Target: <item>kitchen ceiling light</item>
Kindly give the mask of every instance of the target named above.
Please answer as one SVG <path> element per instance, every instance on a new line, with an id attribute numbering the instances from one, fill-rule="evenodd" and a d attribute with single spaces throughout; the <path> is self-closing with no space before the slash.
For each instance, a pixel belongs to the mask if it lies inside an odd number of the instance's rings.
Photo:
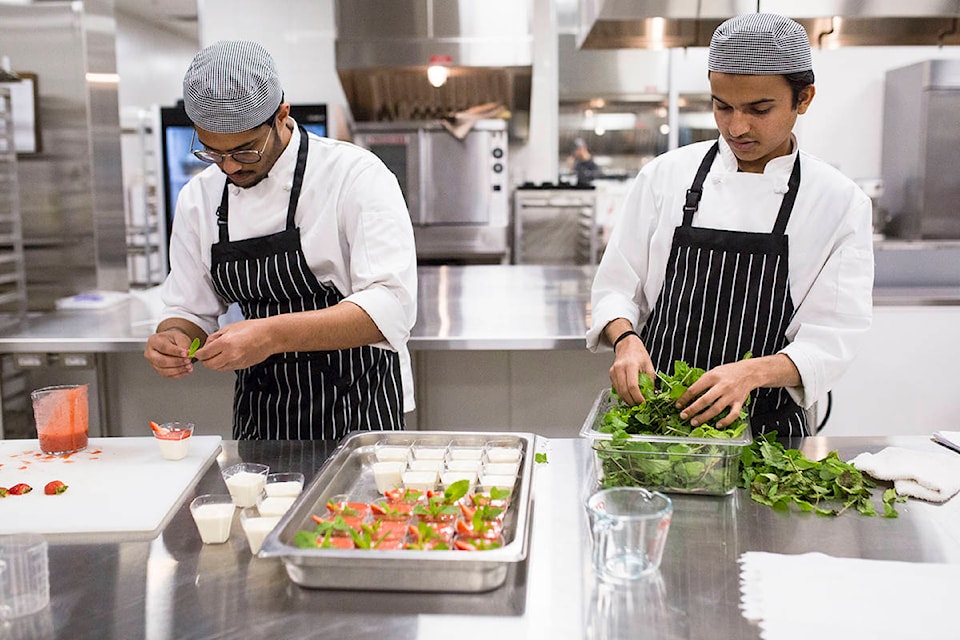
<path id="1" fill-rule="evenodd" d="M 446 83 L 449 74 L 449 70 L 446 66 L 438 65 L 430 65 L 427 69 L 427 74 L 428 80 L 433 87 L 438 88 L 442 86 Z"/>

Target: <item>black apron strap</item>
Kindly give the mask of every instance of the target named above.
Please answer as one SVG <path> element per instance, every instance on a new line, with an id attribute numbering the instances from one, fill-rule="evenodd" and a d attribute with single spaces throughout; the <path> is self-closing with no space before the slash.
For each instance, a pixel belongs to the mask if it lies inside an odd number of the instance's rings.
<path id="1" fill-rule="evenodd" d="M 792 211 L 799 187 L 801 177 L 800 160 L 800 156 L 798 152 L 788 183 L 788 191 L 784 196 L 781 205 L 772 233 L 779 236 L 783 236 Z"/>
<path id="2" fill-rule="evenodd" d="M 216 210 L 218 228 L 219 242 L 229 242 L 228 227 L 228 180 L 225 180 L 220 204 Z"/>
<path id="3" fill-rule="evenodd" d="M 295 228 L 294 219 L 301 191 L 305 170 L 306 162 L 308 151 L 308 134 L 304 127 L 298 124 L 301 138 L 298 150 L 297 162 L 290 196 L 288 204 L 287 223 L 287 229 Z"/>
<path id="4" fill-rule="evenodd" d="M 719 149 L 719 142 L 716 142 L 703 158 L 691 187 L 687 190 L 685 202 L 683 209 L 684 213 L 683 226 L 688 227 L 692 226 L 692 220 L 694 215 L 698 209 L 699 203 L 702 196 L 702 187 Z"/>

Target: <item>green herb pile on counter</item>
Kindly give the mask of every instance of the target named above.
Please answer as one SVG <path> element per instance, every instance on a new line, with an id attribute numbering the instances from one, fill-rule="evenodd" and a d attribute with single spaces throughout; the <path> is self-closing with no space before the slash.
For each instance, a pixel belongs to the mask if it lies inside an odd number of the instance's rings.
<path id="1" fill-rule="evenodd" d="M 836 451 L 831 451 L 820 461 L 811 461 L 796 449 L 787 449 L 774 439 L 776 434 L 764 434 L 744 449 L 741 459 L 742 468 L 740 482 L 741 488 L 749 488 L 752 500 L 782 511 L 787 510 L 792 502 L 803 511 L 812 511 L 823 516 L 837 516 L 853 507 L 863 515 L 876 516 L 877 512 L 872 501 L 872 491 L 877 485 L 852 465 L 841 460 Z M 883 517 L 898 517 L 893 503 L 904 499 L 897 497 L 895 489 L 889 488 L 882 493 Z"/>
<path id="2" fill-rule="evenodd" d="M 631 437 L 637 434 L 719 440 L 742 438 L 748 425 L 748 412 L 744 407 L 735 421 L 725 429 L 719 429 L 714 425 L 727 414 L 726 410 L 713 420 L 694 427 L 680 417 L 676 402 L 706 371 L 676 360 L 673 374 L 658 373 L 659 391 L 648 374 L 639 373 L 639 385 L 646 402 L 631 407 L 619 401 L 611 390 L 611 399 L 618 402 L 605 411 L 596 431 L 611 434 L 611 440 L 596 442 L 595 447 L 603 469 L 601 483 L 602 487 L 623 486 L 648 486 L 695 493 L 726 493 L 736 485 L 737 465 L 731 463 L 733 453 L 729 445 L 716 445 L 699 442 L 683 442 L 631 441 Z"/>

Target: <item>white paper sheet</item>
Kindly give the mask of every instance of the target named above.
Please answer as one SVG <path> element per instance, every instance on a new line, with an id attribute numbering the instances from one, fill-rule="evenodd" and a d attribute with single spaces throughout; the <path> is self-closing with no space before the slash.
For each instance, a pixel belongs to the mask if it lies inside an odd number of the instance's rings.
<path id="1" fill-rule="evenodd" d="M 933 440 L 939 444 L 960 453 L 960 431 L 938 431 L 933 434 Z"/>
<path id="2" fill-rule="evenodd" d="M 957 586 L 960 582 L 960 564 L 942 564 L 838 558 L 819 553 L 788 555 L 759 552 L 741 554 L 741 607 L 744 617 L 759 624 L 762 640 L 823 640 L 838 639 L 903 640 L 913 638 L 928 640 L 957 640 L 960 635 L 955 609 Z"/>

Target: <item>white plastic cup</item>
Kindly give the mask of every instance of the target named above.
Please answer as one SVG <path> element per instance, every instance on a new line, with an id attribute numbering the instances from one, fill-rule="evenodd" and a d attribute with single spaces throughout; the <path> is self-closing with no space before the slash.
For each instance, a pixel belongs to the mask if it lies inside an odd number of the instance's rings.
<path id="1" fill-rule="evenodd" d="M 265 490 L 266 482 L 270 466 L 256 463 L 239 463 L 222 470 L 222 476 L 235 505 L 239 508 L 256 506 Z"/>
<path id="2" fill-rule="evenodd" d="M 254 555 L 258 554 L 265 538 L 281 519 L 281 516 L 268 516 L 258 511 L 258 508 L 246 508 L 240 511 L 240 521 L 250 548 L 251 553 Z"/>
<path id="3" fill-rule="evenodd" d="M 232 496 L 224 494 L 206 494 L 195 497 L 189 506 L 202 541 L 205 544 L 221 544 L 226 542 L 230 536 L 235 509 Z"/>
<path id="4" fill-rule="evenodd" d="M 188 455 L 191 438 L 195 428 L 194 423 L 168 422 L 161 425 L 159 430 L 153 430 L 153 434 L 164 459 L 174 461 L 183 459 Z"/>
<path id="5" fill-rule="evenodd" d="M 0 536 L 0 619 L 12 619 L 33 614 L 47 607 L 50 595 L 49 582 L 48 544 L 40 534 L 26 533 Z"/>
<path id="6" fill-rule="evenodd" d="M 637 487 L 615 487 L 597 491 L 588 497 L 585 502 L 591 533 L 593 567 L 599 578 L 617 581 L 634 580 L 647 575 L 659 569 L 673 511 L 672 501 L 664 494 Z"/>
<path id="7" fill-rule="evenodd" d="M 280 472 L 268 474 L 266 479 L 265 492 L 268 497 L 292 497 L 296 498 L 302 491 L 305 479 L 304 474 L 297 472 Z"/>

